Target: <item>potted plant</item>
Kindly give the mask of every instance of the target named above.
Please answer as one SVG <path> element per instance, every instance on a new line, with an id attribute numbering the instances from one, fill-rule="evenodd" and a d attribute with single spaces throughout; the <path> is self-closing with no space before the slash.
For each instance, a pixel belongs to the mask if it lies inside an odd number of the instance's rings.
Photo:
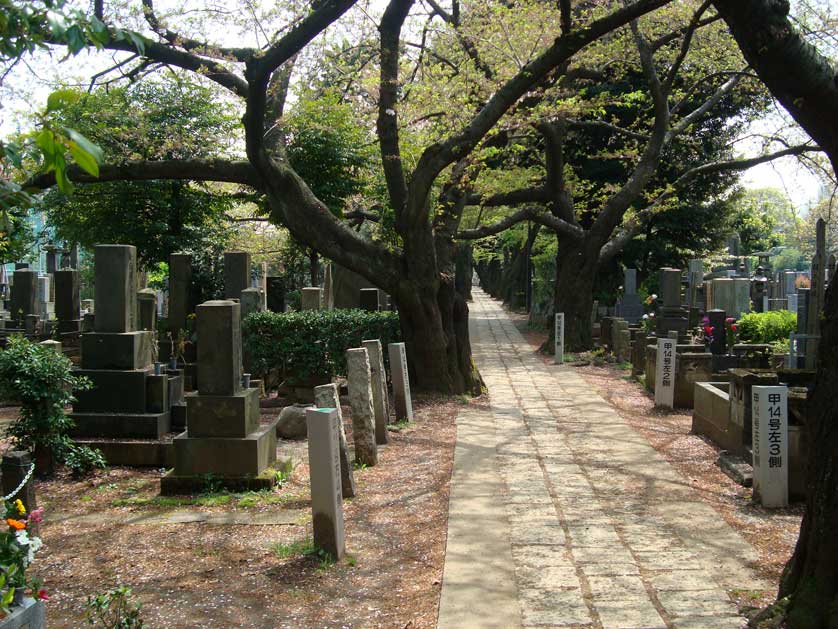
<path id="1" fill-rule="evenodd" d="M 43 603 L 48 597 L 39 580 L 27 576 L 27 570 L 34 560 L 35 555 L 42 545 L 41 539 L 35 533 L 34 527 L 43 520 L 43 508 L 37 508 L 29 514 L 20 499 L 5 502 L 5 531 L 0 534 L 0 616 L 0 629 L 7 626 L 11 627 L 28 626 L 34 629 L 42 629 L 45 625 L 45 617 Z"/>

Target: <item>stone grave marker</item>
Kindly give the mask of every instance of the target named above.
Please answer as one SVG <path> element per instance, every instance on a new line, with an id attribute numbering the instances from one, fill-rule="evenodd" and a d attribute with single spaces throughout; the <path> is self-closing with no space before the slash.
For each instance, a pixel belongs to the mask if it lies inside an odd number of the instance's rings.
<path id="1" fill-rule="evenodd" d="M 23 327 L 22 323 L 26 316 L 30 315 L 37 314 L 38 276 L 36 271 L 25 268 L 15 270 L 13 274 L 13 281 L 11 295 L 11 320 L 20 322 L 19 327 Z"/>
<path id="2" fill-rule="evenodd" d="M 314 387 L 314 396 L 315 406 L 319 409 L 336 409 L 339 432 L 339 445 L 340 467 L 342 494 L 344 498 L 350 498 L 356 496 L 356 486 L 344 426 L 338 391 L 338 384 L 330 383 Z"/>
<path id="3" fill-rule="evenodd" d="M 670 338 L 659 338 L 657 341 L 657 354 L 655 384 L 655 405 L 670 408 L 674 408 L 675 350 L 676 341 Z"/>
<path id="4" fill-rule="evenodd" d="M 157 296 L 155 290 L 146 288 L 139 291 L 137 297 L 139 316 L 139 330 L 156 331 L 157 303 Z"/>
<path id="5" fill-rule="evenodd" d="M 168 322 L 169 330 L 175 335 L 178 331 L 187 329 L 187 318 L 194 310 L 191 298 L 192 268 L 191 254 L 182 253 L 172 253 L 169 259 L 169 299 Z"/>
<path id="6" fill-rule="evenodd" d="M 374 420 L 373 399 L 370 363 L 367 348 L 354 348 L 346 351 L 347 367 L 347 379 L 350 403 L 352 413 L 353 437 L 355 449 L 355 459 L 358 463 L 372 467 L 376 465 L 378 460 Z"/>
<path id="7" fill-rule="evenodd" d="M 754 494 L 764 507 L 773 508 L 787 507 L 789 502 L 788 471 L 788 388 L 784 386 L 753 386 L 751 390 L 753 398 L 752 408 L 753 480 Z"/>
<path id="8" fill-rule="evenodd" d="M 565 316 L 563 312 L 561 313 L 556 313 L 554 321 L 555 327 L 554 331 L 555 345 L 554 350 L 555 348 L 554 364 L 560 364 L 563 362 L 564 348 L 564 340 Z"/>
<path id="9" fill-rule="evenodd" d="M 241 292 L 251 286 L 251 258 L 249 253 L 238 251 L 224 252 L 224 295 L 226 299 L 240 299 Z"/>
<path id="10" fill-rule="evenodd" d="M 271 276 L 266 279 L 266 289 L 267 293 L 266 297 L 267 305 L 267 309 L 272 312 L 280 313 L 285 312 L 285 285 L 282 277 Z"/>
<path id="11" fill-rule="evenodd" d="M 242 320 L 251 313 L 260 312 L 262 309 L 262 296 L 258 288 L 247 288 L 240 292 L 241 314 Z"/>
<path id="12" fill-rule="evenodd" d="M 388 443 L 387 425 L 389 417 L 389 402 L 387 392 L 387 381 L 383 358 L 382 346 L 379 339 L 362 341 L 362 346 L 367 349 L 371 371 L 371 382 L 372 388 L 376 443 L 380 445 Z"/>
<path id="13" fill-rule="evenodd" d="M 327 409 L 306 409 L 313 530 L 313 540 L 315 547 L 325 550 L 336 560 L 341 559 L 345 551 L 344 528 L 342 500 L 341 466 L 339 452 L 339 419 L 336 409 Z"/>
<path id="14" fill-rule="evenodd" d="M 301 310 L 305 311 L 308 310 L 318 310 L 322 309 L 322 289 L 318 287 L 304 287 L 301 292 Z"/>
<path id="15" fill-rule="evenodd" d="M 624 270 L 623 295 L 618 303 L 617 310 L 617 315 L 630 323 L 634 324 L 641 320 L 644 313 L 643 304 L 637 292 L 637 270 L 632 268 L 628 268 Z"/>
<path id="16" fill-rule="evenodd" d="M 400 422 L 413 422 L 413 411 L 409 380 L 409 374 L 406 356 L 405 343 L 389 343 L 388 348 L 389 358 L 396 420 Z"/>
<path id="17" fill-rule="evenodd" d="M 58 320 L 58 327 L 59 333 L 66 333 L 79 332 L 81 328 L 80 287 L 80 275 L 79 271 L 72 269 L 59 270 L 54 273 L 55 293 L 55 313 Z"/>

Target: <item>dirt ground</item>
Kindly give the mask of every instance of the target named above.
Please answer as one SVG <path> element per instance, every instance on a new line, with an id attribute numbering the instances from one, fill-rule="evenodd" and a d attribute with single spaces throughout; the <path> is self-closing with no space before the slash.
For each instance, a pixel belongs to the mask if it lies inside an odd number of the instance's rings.
<path id="1" fill-rule="evenodd" d="M 804 507 L 803 503 L 796 503 L 785 509 L 765 509 L 751 500 L 752 490 L 741 486 L 724 474 L 716 464 L 720 448 L 704 437 L 691 434 L 692 412 L 682 410 L 668 411 L 655 408 L 653 396 L 649 395 L 641 384 L 632 378 L 629 371 L 612 364 L 597 366 L 591 365 L 576 367 L 582 377 L 627 420 L 630 425 L 641 434 L 684 476 L 690 479 L 698 497 L 709 504 L 758 551 L 759 560 L 753 567 L 759 575 L 769 582 L 778 584 L 783 568 L 793 552 L 799 533 Z M 776 600 L 776 590 L 762 592 L 742 592 L 737 601 L 741 606 L 764 606 Z M 524 316 L 515 315 L 516 325 L 535 351 L 547 337 L 546 332 L 530 329 Z M 543 356 L 545 362 L 552 362 L 552 356 Z"/>
<path id="2" fill-rule="evenodd" d="M 456 415 L 462 403 L 422 397 L 415 400 L 416 422 L 390 434 L 391 442 L 380 450 L 379 466 L 354 471 L 359 494 L 344 503 L 348 557 L 335 565 L 310 552 L 311 523 L 307 465 L 299 465 L 279 490 L 237 495 L 210 493 L 180 500 L 158 497 L 161 470 L 113 468 L 80 482 L 64 477 L 37 484 L 38 503 L 47 510 L 42 532 L 45 544 L 32 569 L 43 578 L 51 596 L 47 607 L 50 628 L 81 628 L 86 597 L 123 584 L 131 587 L 149 628 L 172 629 L 184 628 L 425 627 L 435 627 L 442 574 Z M 203 523 L 127 524 L 124 519 L 141 514 L 185 512 L 248 514 L 254 518 L 275 516 L 289 523 L 278 525 L 222 525 Z"/>

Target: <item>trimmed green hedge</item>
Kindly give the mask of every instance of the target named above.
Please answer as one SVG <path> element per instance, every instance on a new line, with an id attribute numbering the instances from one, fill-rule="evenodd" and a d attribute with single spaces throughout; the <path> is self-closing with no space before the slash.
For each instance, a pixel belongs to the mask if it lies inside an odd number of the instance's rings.
<path id="1" fill-rule="evenodd" d="M 790 334 L 795 332 L 797 328 L 797 318 L 795 314 L 785 310 L 778 310 L 759 313 L 754 312 L 743 315 L 736 324 L 739 342 L 754 343 L 773 343 L 784 340 L 788 341 Z"/>
<path id="2" fill-rule="evenodd" d="M 387 343 L 400 342 L 401 336 L 398 314 L 393 312 L 369 312 L 361 310 L 336 309 L 285 313 L 261 312 L 251 314 L 243 321 L 243 348 L 248 355 L 253 372 L 263 376 L 276 368 L 283 376 L 298 380 L 325 374 L 333 376 L 346 374 L 345 350 L 360 347 L 363 340 L 380 339 L 383 347 L 384 361 L 388 362 Z"/>

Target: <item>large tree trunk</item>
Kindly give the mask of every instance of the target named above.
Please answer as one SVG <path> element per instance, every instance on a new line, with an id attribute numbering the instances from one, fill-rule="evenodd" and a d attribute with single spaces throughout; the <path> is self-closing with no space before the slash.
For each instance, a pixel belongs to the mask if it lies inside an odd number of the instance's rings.
<path id="1" fill-rule="evenodd" d="M 819 365 L 814 389 L 809 402 L 808 425 L 810 445 L 806 508 L 796 549 L 784 572 L 779 591 L 780 597 L 791 597 L 787 615 L 789 627 L 795 629 L 835 629 L 838 624 L 838 409 L 834 397 L 838 382 L 838 282 L 833 282 L 827 293 L 818 358 Z"/>
<path id="2" fill-rule="evenodd" d="M 558 245 L 556 259 L 556 275 L 554 289 L 554 312 L 565 314 L 565 351 L 584 351 L 592 348 L 592 335 L 591 318 L 593 303 L 593 291 L 594 281 L 599 268 L 599 246 L 595 245 L 589 237 L 579 241 L 558 237 Z M 551 326 L 547 350 L 554 351 L 554 326 Z"/>

